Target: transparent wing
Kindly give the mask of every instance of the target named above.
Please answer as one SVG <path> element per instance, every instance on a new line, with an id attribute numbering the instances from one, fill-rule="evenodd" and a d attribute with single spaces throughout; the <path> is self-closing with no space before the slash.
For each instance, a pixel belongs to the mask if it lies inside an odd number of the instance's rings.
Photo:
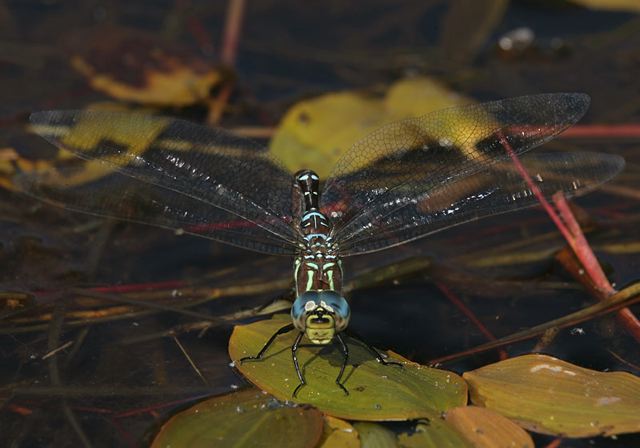
<path id="1" fill-rule="evenodd" d="M 221 131 L 178 120 L 139 114 L 98 111 L 46 111 L 33 114 L 30 118 L 34 130 L 55 145 L 66 150 L 87 161 L 81 170 L 71 161 L 53 171 L 36 174 L 23 173 L 16 180 L 17 186 L 27 193 L 49 202 L 74 210 L 174 229 L 261 252 L 276 254 L 295 254 L 299 237 L 291 222 L 291 209 L 293 197 L 293 178 L 278 162 L 269 156 L 255 143 Z M 115 171 L 128 177 L 116 176 Z"/>
<path id="2" fill-rule="evenodd" d="M 583 94 L 559 93 L 519 97 L 493 102 L 447 109 L 418 118 L 408 119 L 382 127 L 359 142 L 338 162 L 331 177 L 327 180 L 321 201 L 322 209 L 332 218 L 335 240 L 344 256 L 384 249 L 464 222 L 533 205 L 536 201 L 526 194 L 528 190 L 509 167 L 510 158 L 507 148 L 520 155 L 547 141 L 580 119 L 588 107 L 589 97 Z M 621 160 L 613 155 L 601 173 L 596 166 L 587 174 L 579 167 L 565 167 L 567 162 L 590 161 L 596 156 L 585 159 L 553 158 L 537 161 L 543 171 L 552 174 L 564 167 L 566 177 L 556 179 L 553 184 L 545 184 L 543 190 L 552 194 L 551 188 L 574 193 L 606 180 L 621 167 Z"/>
<path id="3" fill-rule="evenodd" d="M 371 227 L 353 234 L 351 238 L 339 240 L 340 253 L 345 256 L 371 252 L 419 238 L 459 224 L 490 216 L 538 205 L 538 201 L 513 164 L 506 160 L 493 165 L 489 169 L 469 175 L 463 179 L 436 187 L 423 197 L 416 200 L 406 202 L 404 207 L 398 209 L 396 203 L 377 206 Z M 526 169 L 541 192 L 548 197 L 560 190 L 567 196 L 574 196 L 586 193 L 617 174 L 624 167 L 624 159 L 614 155 L 585 152 L 555 153 L 527 154 L 521 160 Z"/>

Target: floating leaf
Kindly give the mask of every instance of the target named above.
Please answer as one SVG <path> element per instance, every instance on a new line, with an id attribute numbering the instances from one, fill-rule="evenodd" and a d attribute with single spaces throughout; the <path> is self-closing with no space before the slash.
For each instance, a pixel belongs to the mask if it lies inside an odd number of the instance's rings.
<path id="1" fill-rule="evenodd" d="M 191 448 L 220 446 L 247 447 L 272 447 L 276 446 L 299 447 L 315 447 L 322 436 L 323 421 L 322 414 L 313 408 L 288 406 L 261 392 L 252 389 L 206 400 L 176 415 L 164 424 L 152 444 L 152 448 L 187 447 Z"/>
<path id="2" fill-rule="evenodd" d="M 484 448 L 514 447 L 523 448 L 533 448 L 534 444 L 529 434 L 516 424 L 503 416 L 489 409 L 473 406 L 466 406 L 453 409 L 447 412 L 445 416 L 445 421 L 461 434 L 475 447 Z"/>
<path id="3" fill-rule="evenodd" d="M 579 367 L 546 355 L 527 355 L 499 362 L 464 374 L 471 388 L 472 403 L 490 408 L 518 422 L 527 429 L 538 432 L 571 437 L 583 437 L 640 431 L 640 378 L 625 372 L 599 372 Z"/>
<path id="4" fill-rule="evenodd" d="M 299 392 L 297 398 L 293 399 L 292 394 L 298 383 L 291 356 L 291 346 L 296 335 L 296 331 L 278 337 L 262 360 L 239 362 L 241 358 L 257 354 L 269 337 L 278 329 L 290 322 L 288 316 L 275 316 L 270 320 L 257 322 L 250 325 L 236 327 L 230 339 L 229 352 L 237 368 L 252 382 L 262 389 L 283 400 L 292 399 L 298 402 L 310 403 L 329 415 L 342 418 L 358 420 L 401 420 L 424 417 L 431 417 L 450 408 L 466 404 L 467 396 L 466 386 L 460 377 L 451 372 L 425 367 L 396 357 L 404 366 L 382 365 L 360 344 L 349 338 L 348 342 L 350 353 L 348 365 L 344 377 L 344 384 L 350 392 L 348 396 L 334 383 L 342 362 L 342 356 L 334 346 L 322 347 L 304 345 L 298 349 L 298 355 L 307 383 Z"/>
<path id="5" fill-rule="evenodd" d="M 322 177 L 328 176 L 335 161 L 357 141 L 370 132 L 384 124 L 405 118 L 420 116 L 439 109 L 470 102 L 470 100 L 452 92 L 439 83 L 428 78 L 416 77 L 399 81 L 390 87 L 385 98 L 377 99 L 359 92 L 347 92 L 331 93 L 298 103 L 291 108 L 282 120 L 270 144 L 270 151 L 283 161 L 292 172 L 302 169 L 313 169 Z M 470 126 L 463 120 L 452 120 L 452 132 Z M 363 157 L 356 169 L 372 161 Z"/>
<path id="6" fill-rule="evenodd" d="M 360 448 L 360 441 L 357 430 L 347 421 L 327 415 L 325 419 L 322 441 L 319 447 L 322 448 Z"/>
<path id="7" fill-rule="evenodd" d="M 354 426 L 358 432 L 360 438 L 361 446 L 365 448 L 394 448 L 398 447 L 396 435 L 393 431 L 379 424 L 367 422 L 355 422 Z"/>
<path id="8" fill-rule="evenodd" d="M 469 448 L 473 446 L 455 429 L 450 425 L 439 418 L 435 418 L 425 422 L 420 422 L 416 425 L 414 433 L 404 433 L 399 435 L 398 439 L 402 448 Z"/>

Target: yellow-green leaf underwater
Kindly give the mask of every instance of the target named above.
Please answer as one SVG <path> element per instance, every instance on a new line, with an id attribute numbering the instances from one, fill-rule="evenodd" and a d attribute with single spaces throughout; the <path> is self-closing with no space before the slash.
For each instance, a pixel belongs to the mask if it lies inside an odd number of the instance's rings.
<path id="1" fill-rule="evenodd" d="M 401 447 L 406 448 L 469 448 L 474 446 L 469 442 L 455 429 L 451 425 L 439 418 L 435 418 L 417 424 L 414 432 L 401 434 L 397 437 Z"/>
<path id="2" fill-rule="evenodd" d="M 324 426 L 322 439 L 319 448 L 360 448 L 360 441 L 358 433 L 354 427 L 347 421 L 331 416 L 325 415 L 324 422 Z"/>
<path id="3" fill-rule="evenodd" d="M 165 423 L 151 445 L 152 448 L 186 447 L 195 448 L 206 448 L 221 446 L 238 448 L 247 447 L 315 447 L 322 436 L 323 424 L 322 414 L 313 408 L 285 406 L 272 397 L 254 389 L 248 390 L 208 399 L 176 415 Z"/>
<path id="4" fill-rule="evenodd" d="M 358 422 L 353 425 L 358 432 L 362 448 L 396 448 L 399 446 L 397 441 L 396 434 L 391 430 L 382 425 L 369 422 Z"/>
<path id="5" fill-rule="evenodd" d="M 463 374 L 470 387 L 470 395 L 473 403 L 492 409 L 518 422 L 527 429 L 538 432 L 573 437 L 585 437 L 599 435 L 608 435 L 640 431 L 640 378 L 625 372 L 600 372 L 579 367 L 546 355 L 525 355 L 496 363 Z"/>
<path id="6" fill-rule="evenodd" d="M 295 332 L 280 336 L 261 360 L 239 363 L 239 359 L 256 354 L 272 334 L 290 321 L 289 317 L 280 315 L 271 319 L 235 328 L 229 343 L 229 352 L 237 367 L 251 382 L 279 399 L 311 404 L 327 414 L 345 419 L 374 421 L 393 420 L 402 420 L 433 416 L 453 407 L 466 405 L 467 389 L 465 382 L 455 373 L 418 365 L 396 356 L 392 357 L 403 363 L 403 367 L 379 364 L 366 349 L 352 339 L 348 339 L 350 355 L 344 378 L 344 385 L 351 392 L 348 396 L 334 383 L 343 359 L 339 351 L 332 346 L 322 348 L 303 345 L 298 351 L 298 357 L 307 383 L 293 399 L 292 394 L 299 382 L 291 358 L 291 346 L 295 337 Z"/>

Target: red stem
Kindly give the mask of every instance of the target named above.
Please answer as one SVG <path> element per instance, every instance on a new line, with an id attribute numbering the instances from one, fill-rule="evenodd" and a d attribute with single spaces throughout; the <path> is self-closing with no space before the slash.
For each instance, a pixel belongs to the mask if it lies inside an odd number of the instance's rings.
<path id="1" fill-rule="evenodd" d="M 574 245 L 572 245 L 572 249 L 583 266 L 586 273 L 600 290 L 608 296 L 614 294 L 616 291 L 609 282 L 589 245 L 562 192 L 558 192 L 553 195 L 554 202 L 564 221 L 567 225 L 574 239 Z"/>
<path id="2" fill-rule="evenodd" d="M 564 138 L 580 138 L 584 137 L 595 138 L 640 138 L 640 125 L 636 124 L 619 124 L 615 125 L 579 125 L 573 126 L 565 131 L 560 135 Z"/>
<path id="3" fill-rule="evenodd" d="M 501 133 L 499 136 L 501 144 L 511 158 L 516 168 L 531 190 L 563 236 L 573 249 L 575 242 L 573 236 L 567 227 L 555 211 L 551 205 L 546 199 L 541 191 L 532 179 L 506 139 Z"/>
<path id="4" fill-rule="evenodd" d="M 501 143 L 511 158 L 516 168 L 529 187 L 564 237 L 583 267 L 585 272 L 601 293 L 598 297 L 601 300 L 616 292 L 606 277 L 569 206 L 561 191 L 554 194 L 553 199 L 562 217 L 562 219 L 556 212 L 529 175 L 503 134 L 499 135 Z M 617 314 L 619 320 L 636 340 L 640 343 L 640 320 L 627 308 L 622 308 Z"/>
<path id="5" fill-rule="evenodd" d="M 547 445 L 546 446 L 545 448 L 559 448 L 562 442 L 562 438 L 557 438 L 555 439 Z"/>
<path id="6" fill-rule="evenodd" d="M 223 35 L 222 46 L 221 62 L 229 67 L 233 67 L 235 64 L 238 44 L 242 27 L 242 23 L 244 15 L 245 5 L 245 0 L 230 0 L 225 23 L 225 27 Z"/>

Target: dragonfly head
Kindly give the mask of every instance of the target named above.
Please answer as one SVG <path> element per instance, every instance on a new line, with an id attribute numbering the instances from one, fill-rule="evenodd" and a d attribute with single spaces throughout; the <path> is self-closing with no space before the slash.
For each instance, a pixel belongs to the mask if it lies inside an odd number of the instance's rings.
<path id="1" fill-rule="evenodd" d="M 329 290 L 308 291 L 297 297 L 291 309 L 291 314 L 294 326 L 305 334 L 312 343 L 320 345 L 325 345 L 331 342 L 336 333 L 343 331 L 347 327 L 350 317 L 350 309 L 346 299 L 336 292 Z"/>

